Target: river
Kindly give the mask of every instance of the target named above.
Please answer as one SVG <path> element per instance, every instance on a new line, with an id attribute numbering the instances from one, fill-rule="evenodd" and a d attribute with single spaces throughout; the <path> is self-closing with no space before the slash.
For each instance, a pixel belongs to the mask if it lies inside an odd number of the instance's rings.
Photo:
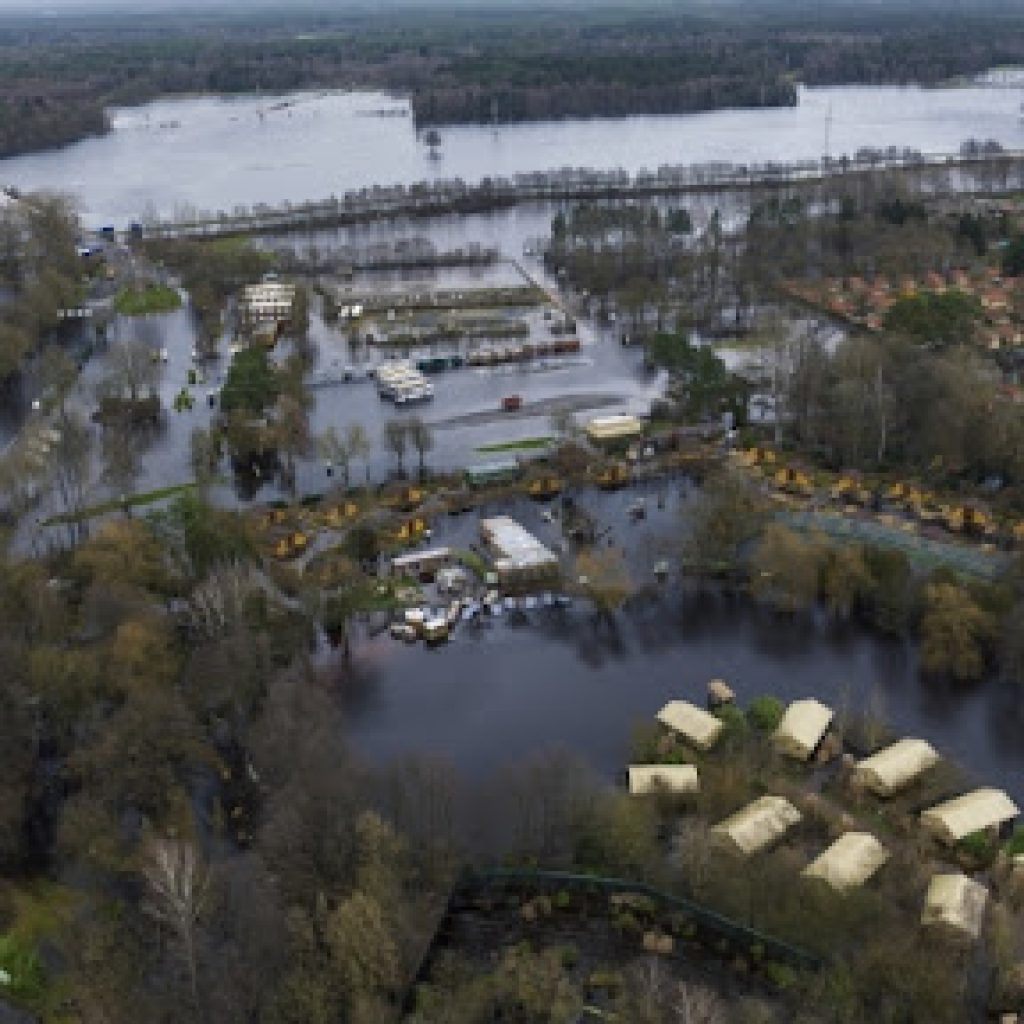
<path id="1" fill-rule="evenodd" d="M 736 162 L 808 159 L 854 153 L 859 147 L 910 147 L 926 152 L 955 152 L 966 138 L 994 139 L 1011 148 L 1024 145 L 1019 90 L 972 86 L 952 89 L 905 87 L 838 87 L 801 89 L 797 107 L 763 110 L 724 110 L 697 114 L 572 120 L 494 126 L 466 125 L 443 127 L 440 159 L 434 160 L 416 135 L 407 100 L 378 93 L 300 93 L 283 97 L 189 98 L 165 100 L 112 112 L 113 132 L 58 150 L 0 161 L 0 186 L 65 191 L 77 196 L 87 226 L 125 225 L 148 214 L 168 215 L 189 210 L 230 211 L 237 205 L 310 201 L 362 187 L 460 177 L 471 183 L 487 176 L 571 167 L 639 169 L 722 160 Z"/>

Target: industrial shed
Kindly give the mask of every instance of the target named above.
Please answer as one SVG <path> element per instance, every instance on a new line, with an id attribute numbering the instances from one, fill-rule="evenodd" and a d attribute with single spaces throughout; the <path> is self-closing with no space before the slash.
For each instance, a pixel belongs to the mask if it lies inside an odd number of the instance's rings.
<path id="1" fill-rule="evenodd" d="M 923 740 L 906 737 L 861 761 L 854 773 L 855 780 L 879 796 L 887 797 L 910 785 L 939 761 L 939 755 L 930 744 Z"/>
<path id="2" fill-rule="evenodd" d="M 889 858 L 889 852 L 872 834 L 863 832 L 847 832 L 842 835 L 810 864 L 803 872 L 804 876 L 822 879 L 837 890 L 844 890 L 861 886 L 876 873 Z"/>
<path id="3" fill-rule="evenodd" d="M 635 416 L 622 414 L 594 418 L 586 425 L 586 433 L 590 441 L 594 443 L 607 443 L 622 442 L 635 439 L 643 434 L 643 423 Z"/>
<path id="4" fill-rule="evenodd" d="M 506 516 L 499 516 L 482 520 L 480 525 L 482 537 L 494 555 L 494 568 L 503 583 L 520 582 L 550 578 L 557 575 L 559 565 L 557 557 L 516 521 Z"/>
<path id="5" fill-rule="evenodd" d="M 975 940 L 979 937 L 983 922 L 984 913 L 988 898 L 988 890 L 981 884 L 960 873 L 933 875 L 926 894 L 921 921 L 922 925 L 940 927 L 959 936 Z"/>
<path id="6" fill-rule="evenodd" d="M 710 833 L 726 847 L 743 856 L 749 856 L 766 849 L 802 820 L 802 814 L 787 800 L 781 796 L 764 795 L 713 827 Z"/>
<path id="7" fill-rule="evenodd" d="M 701 751 L 707 751 L 715 744 L 725 726 L 723 722 L 703 709 L 685 701 L 671 701 L 658 712 L 657 720 L 683 737 L 686 742 Z"/>
<path id="8" fill-rule="evenodd" d="M 687 794 L 699 792 L 699 779 L 697 766 L 690 764 L 675 765 L 633 764 L 628 767 L 629 793 L 636 795 L 654 793 L 660 790 L 675 794 Z"/>
<path id="9" fill-rule="evenodd" d="M 833 718 L 833 711 L 816 700 L 809 699 L 796 701 L 790 704 L 777 728 L 773 738 L 776 746 L 782 753 L 801 761 L 808 761 L 821 741 Z"/>
<path id="10" fill-rule="evenodd" d="M 923 812 L 920 818 L 924 827 L 942 841 L 953 844 L 974 833 L 998 827 L 1018 816 L 1019 809 L 1005 792 L 991 788 L 981 788 L 933 807 Z"/>

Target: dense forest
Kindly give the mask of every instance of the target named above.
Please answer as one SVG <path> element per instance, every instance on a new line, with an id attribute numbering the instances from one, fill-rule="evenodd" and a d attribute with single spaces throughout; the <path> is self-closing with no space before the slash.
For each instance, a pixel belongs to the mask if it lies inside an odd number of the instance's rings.
<path id="1" fill-rule="evenodd" d="M 57 145 L 104 130 L 104 106 L 142 102 L 159 95 L 200 91 L 226 93 L 314 88 L 383 88 L 409 93 L 419 123 L 677 112 L 731 106 L 785 105 L 795 102 L 795 83 L 934 83 L 1024 59 L 1024 20 L 1018 12 L 946 11 L 938 28 L 931 12 L 836 7 L 800 13 L 770 6 L 749 17 L 730 7 L 698 14 L 608 7 L 522 12 L 500 9 L 484 13 L 442 8 L 396 13 L 297 11 L 282 16 L 263 9 L 243 15 L 212 11 L 183 20 L 160 13 L 130 20 L 112 14 L 63 18 L 58 26 L 11 16 L 0 20 L 0 156 Z"/>

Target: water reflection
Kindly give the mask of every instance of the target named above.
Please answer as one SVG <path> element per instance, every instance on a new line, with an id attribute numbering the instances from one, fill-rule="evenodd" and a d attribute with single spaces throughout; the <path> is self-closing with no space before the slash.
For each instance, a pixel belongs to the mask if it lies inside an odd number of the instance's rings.
<path id="1" fill-rule="evenodd" d="M 449 646 L 428 652 L 380 637 L 358 643 L 352 671 L 340 671 L 339 692 L 347 710 L 354 744 L 370 758 L 386 760 L 413 752 L 445 756 L 472 777 L 490 774 L 545 749 L 562 748 L 577 753 L 608 778 L 624 767 L 632 725 L 651 718 L 665 701 L 678 697 L 702 702 L 708 679 L 724 677 L 744 702 L 761 693 L 774 693 L 786 701 L 814 695 L 838 709 L 882 712 L 900 733 L 925 737 L 983 782 L 1003 786 L 1018 797 L 1024 796 L 1024 746 L 1019 742 L 1024 709 L 1021 693 L 994 680 L 969 688 L 919 680 L 916 656 L 907 642 L 874 636 L 855 625 L 822 623 L 816 615 L 783 617 L 741 598 L 688 589 L 619 615 L 613 629 L 579 608 L 558 615 L 541 611 L 528 613 L 529 623 L 503 619 L 458 632 Z"/>

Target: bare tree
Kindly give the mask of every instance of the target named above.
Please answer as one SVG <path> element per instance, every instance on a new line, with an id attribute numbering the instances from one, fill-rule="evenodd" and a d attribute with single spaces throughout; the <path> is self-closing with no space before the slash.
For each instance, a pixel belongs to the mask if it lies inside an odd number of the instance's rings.
<path id="1" fill-rule="evenodd" d="M 167 927 L 178 943 L 179 952 L 187 972 L 193 1001 L 198 1003 L 198 988 L 196 942 L 198 925 L 209 895 L 210 887 L 210 876 L 191 843 L 174 839 L 154 838 L 147 844 L 142 871 L 146 884 L 147 894 L 143 909 L 158 923 Z"/>
<path id="2" fill-rule="evenodd" d="M 206 488 L 212 481 L 221 458 L 221 440 L 219 434 L 214 430 L 196 426 L 192 431 L 190 437 L 190 458 L 192 471 L 196 481 L 200 488 Z"/>
<path id="3" fill-rule="evenodd" d="M 418 455 L 418 468 L 420 479 L 425 475 L 425 454 L 434 448 L 434 437 L 431 428 L 417 416 L 408 421 L 407 428 L 409 438 Z"/>
<path id="4" fill-rule="evenodd" d="M 395 457 L 397 465 L 397 472 L 400 477 L 404 475 L 404 457 L 407 449 L 408 435 L 407 423 L 403 420 L 397 419 L 392 419 L 386 422 L 384 429 L 384 440 L 386 445 Z"/>
<path id="5" fill-rule="evenodd" d="M 102 469 L 102 480 L 120 497 L 126 496 L 132 491 L 140 473 L 141 467 L 139 440 L 124 418 L 119 418 L 104 428 L 101 439 Z"/>
<path id="6" fill-rule="evenodd" d="M 159 375 L 159 363 L 154 359 L 155 351 L 153 347 L 145 343 L 137 341 L 126 341 L 111 347 L 108 357 L 109 372 L 100 385 L 101 394 L 112 394 L 122 397 L 127 394 L 133 402 L 138 400 L 144 391 L 152 391 L 156 386 Z"/>
<path id="7" fill-rule="evenodd" d="M 347 438 L 342 439 L 334 426 L 330 424 L 317 440 L 317 447 L 320 455 L 325 461 L 329 469 L 333 469 L 334 465 L 340 466 L 345 486 L 349 487 L 351 462 L 353 454 Z"/>
<path id="8" fill-rule="evenodd" d="M 366 481 L 368 485 L 370 478 L 370 465 L 369 461 L 370 449 L 370 442 L 366 431 L 361 423 L 351 423 L 347 429 L 346 434 L 346 443 L 352 458 L 360 459 L 364 461 Z"/>
<path id="9" fill-rule="evenodd" d="M 58 439 L 51 453 L 53 480 L 68 520 L 69 539 L 72 544 L 77 542 L 82 532 L 82 525 L 77 519 L 84 506 L 85 494 L 90 475 L 92 446 L 92 435 L 87 424 L 74 414 L 69 414 L 61 419 Z"/>

